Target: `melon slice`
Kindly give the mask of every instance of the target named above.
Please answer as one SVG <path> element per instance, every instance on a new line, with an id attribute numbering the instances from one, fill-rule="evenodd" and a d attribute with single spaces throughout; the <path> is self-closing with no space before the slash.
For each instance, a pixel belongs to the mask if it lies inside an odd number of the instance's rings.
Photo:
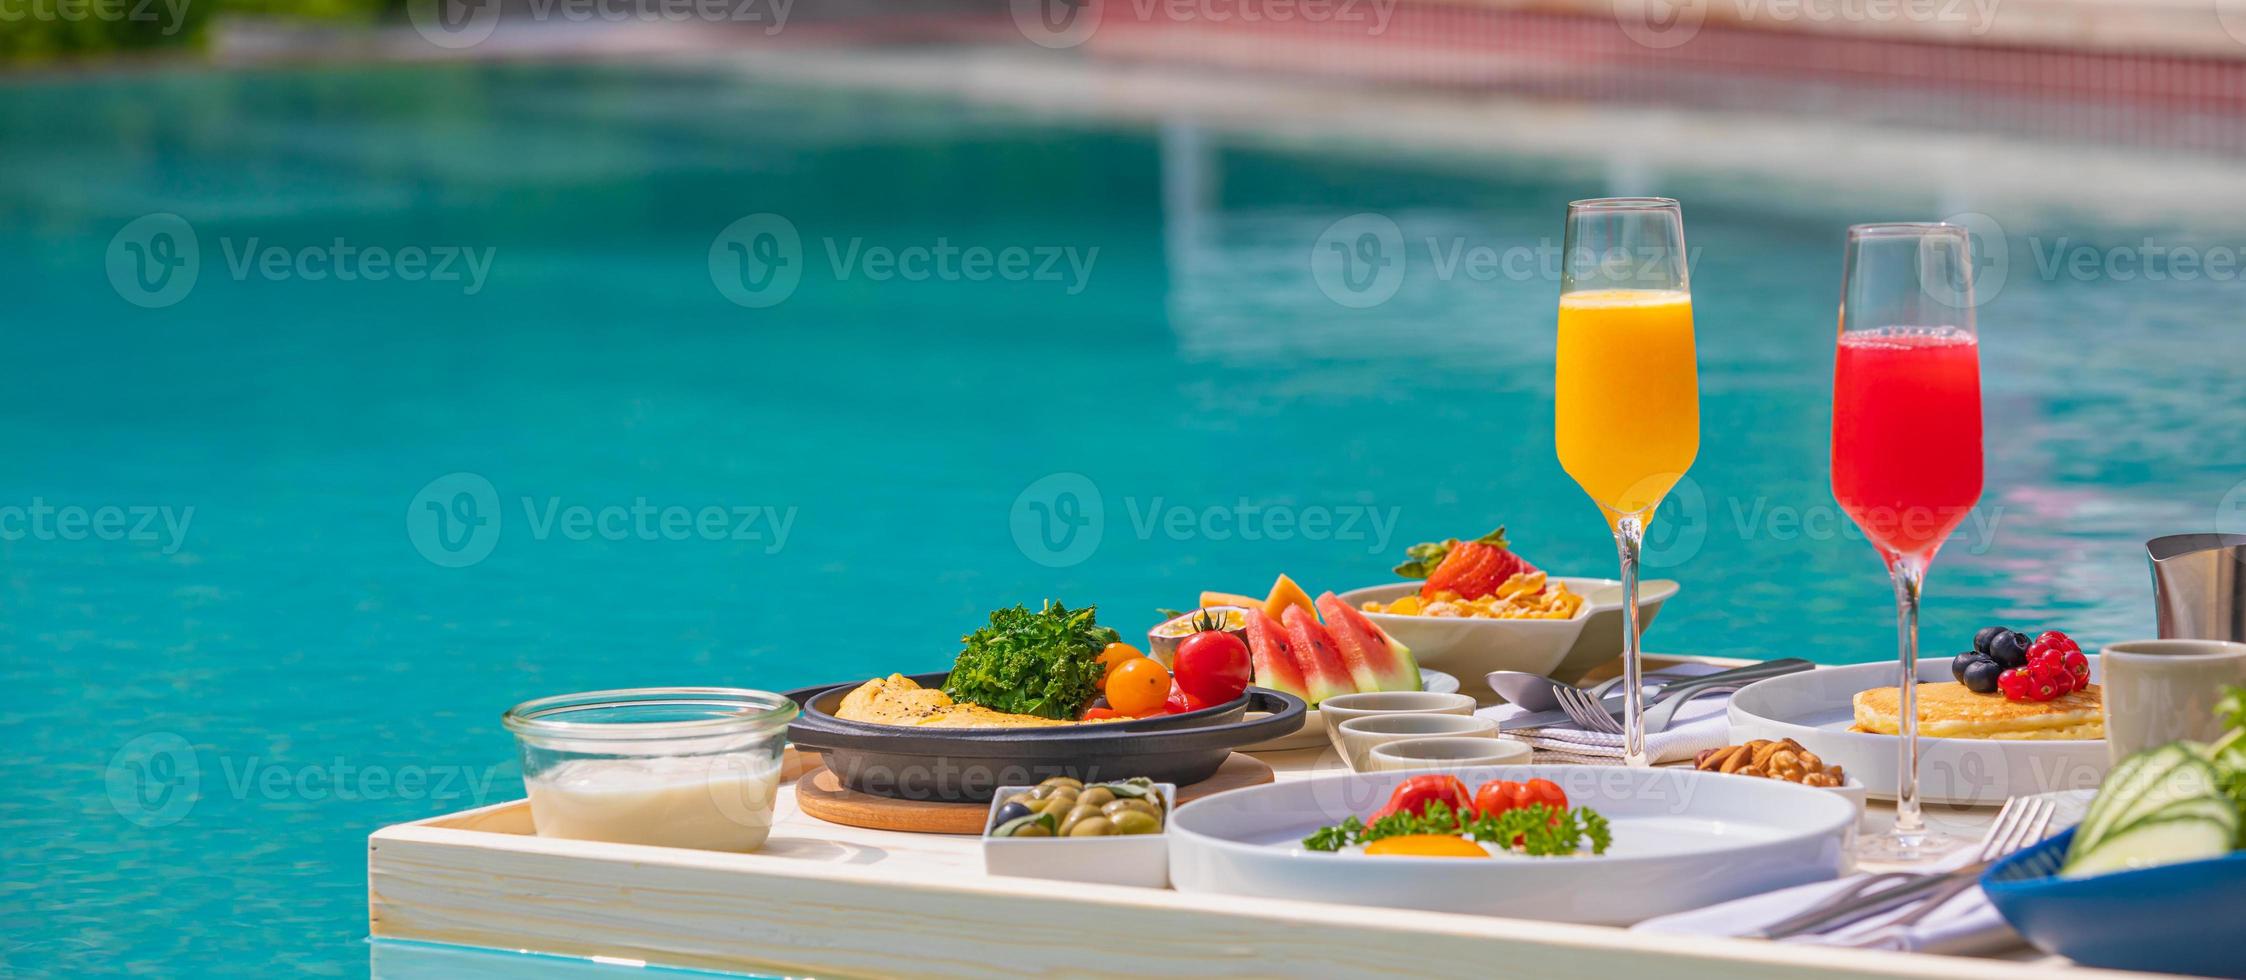
<path id="1" fill-rule="evenodd" d="M 1255 605 L 1246 609 L 1247 631 L 1256 686 L 1283 692 L 1310 701 L 1310 696 L 1286 631 L 1281 625 Z"/>
<path id="2" fill-rule="evenodd" d="M 1329 697 L 1356 692 L 1356 687 L 1340 656 L 1333 639 L 1307 607 L 1288 605 L 1282 620 L 1309 695 L 1310 703 L 1316 704 Z"/>
<path id="3" fill-rule="evenodd" d="M 1382 630 L 1356 609 L 1330 591 L 1319 595 L 1315 604 L 1357 689 L 1361 691 L 1419 691 L 1423 685 L 1415 657 L 1409 649 Z"/>
<path id="4" fill-rule="evenodd" d="M 1199 607 L 1205 609 L 1228 606 L 1244 608 L 1262 608 L 1265 601 L 1248 596 L 1212 591 L 1203 591 L 1199 598 Z"/>
<path id="5" fill-rule="evenodd" d="M 1298 607 L 1315 618 L 1315 610 L 1309 595 L 1289 577 L 1282 574 L 1276 580 L 1268 596 L 1261 604 L 1266 614 L 1276 620 L 1285 622 L 1284 611 L 1291 606 Z"/>

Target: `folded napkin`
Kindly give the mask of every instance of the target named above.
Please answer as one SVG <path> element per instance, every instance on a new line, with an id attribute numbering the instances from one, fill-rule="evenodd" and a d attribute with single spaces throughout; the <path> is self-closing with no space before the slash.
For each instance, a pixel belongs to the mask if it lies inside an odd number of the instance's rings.
<path id="1" fill-rule="evenodd" d="M 2007 951 L 2025 943 L 1997 912 L 1977 886 L 1955 896 L 1914 925 L 1899 928 L 1893 924 L 1919 907 L 1915 904 L 1884 912 L 1830 932 L 1790 937 L 1781 942 L 1956 955 L 1982 955 Z M 1761 929 L 1800 912 L 1866 876 L 1859 874 L 1836 880 L 1793 887 L 1686 912 L 1646 920 L 1632 927 L 1635 932 L 1738 936 Z M 1959 867 L 1976 856 L 1969 849 L 1938 865 L 1943 869 Z"/>
<path id="2" fill-rule="evenodd" d="M 1620 764 L 1623 747 L 1623 735 L 1588 731 L 1571 722 L 1539 728 L 1509 729 L 1507 719 L 1527 713 L 1513 705 L 1505 704 L 1477 710 L 1477 715 L 1498 721 L 1501 737 L 1525 741 L 1536 751 L 1532 761 L 1544 763 Z M 1728 696 L 1711 694 L 1695 699 L 1679 711 L 1667 729 L 1647 735 L 1647 750 L 1655 764 L 1689 761 L 1702 750 L 1729 745 L 1727 712 Z"/>

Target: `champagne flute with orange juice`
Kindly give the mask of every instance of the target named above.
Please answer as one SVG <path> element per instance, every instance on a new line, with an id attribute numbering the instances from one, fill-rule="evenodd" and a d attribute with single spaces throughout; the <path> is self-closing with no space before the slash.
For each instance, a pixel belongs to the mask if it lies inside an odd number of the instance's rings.
<path id="1" fill-rule="evenodd" d="M 1643 719 L 1637 567 L 1645 526 L 1664 497 L 1691 466 L 1699 446 L 1697 373 L 1689 282 L 1680 205 L 1666 198 L 1609 198 L 1571 202 L 1567 213 L 1556 356 L 1555 439 L 1559 463 L 1601 509 L 1614 535 L 1620 560 L 1624 618 L 1624 763 L 1635 768 L 1650 765 Z"/>

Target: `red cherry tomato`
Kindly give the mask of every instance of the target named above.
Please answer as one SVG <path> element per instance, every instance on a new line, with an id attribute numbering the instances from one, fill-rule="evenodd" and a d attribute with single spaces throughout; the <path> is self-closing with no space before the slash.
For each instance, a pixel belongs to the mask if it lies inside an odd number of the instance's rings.
<path id="1" fill-rule="evenodd" d="M 1193 633 L 1181 642 L 1173 658 L 1173 669 L 1180 686 L 1187 695 L 1205 704 L 1220 704 L 1240 697 L 1253 678 L 1253 668 L 1247 644 L 1235 635 L 1217 629 Z"/>
<path id="2" fill-rule="evenodd" d="M 1520 806 L 1541 804 L 1555 811 L 1566 810 L 1569 806 L 1568 798 L 1562 789 L 1555 783 L 1547 779 L 1535 778 L 1521 784 L 1522 788 L 1517 799 Z"/>
<path id="3" fill-rule="evenodd" d="M 1440 801 L 1465 820 L 1473 816 L 1474 804 L 1463 782 L 1453 775 L 1427 774 L 1406 778 L 1393 792 L 1388 802 L 1372 819 L 1377 820 L 1401 812 L 1423 814 L 1428 803 Z"/>
<path id="4" fill-rule="evenodd" d="M 1515 800 L 1522 784 L 1510 781 L 1496 780 L 1485 783 L 1476 790 L 1473 800 L 1474 809 L 1481 815 L 1492 815 L 1501 814 L 1515 807 Z"/>

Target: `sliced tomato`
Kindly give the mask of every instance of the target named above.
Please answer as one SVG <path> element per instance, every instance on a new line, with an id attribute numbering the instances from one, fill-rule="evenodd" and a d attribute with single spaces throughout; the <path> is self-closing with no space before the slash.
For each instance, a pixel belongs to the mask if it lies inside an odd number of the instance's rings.
<path id="1" fill-rule="evenodd" d="M 1521 784 L 1513 781 L 1493 780 L 1482 785 L 1474 792 L 1473 803 L 1475 810 L 1481 815 L 1494 815 L 1506 812 L 1516 807 Z"/>
<path id="2" fill-rule="evenodd" d="M 1086 707 L 1079 720 L 1090 721 L 1109 720 L 1130 717 L 1124 713 L 1102 706 Z"/>

